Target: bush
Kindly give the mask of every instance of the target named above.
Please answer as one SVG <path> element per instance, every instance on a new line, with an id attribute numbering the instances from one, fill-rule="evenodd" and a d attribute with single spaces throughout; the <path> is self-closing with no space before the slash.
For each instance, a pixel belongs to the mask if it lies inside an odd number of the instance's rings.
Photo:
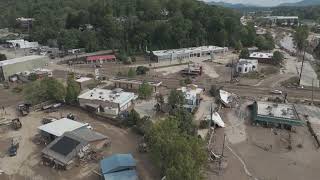
<path id="1" fill-rule="evenodd" d="M 136 73 L 133 68 L 129 68 L 127 75 L 130 79 L 131 78 L 137 75 L 136 74 Z"/>
<path id="2" fill-rule="evenodd" d="M 136 70 L 136 74 L 139 75 L 145 75 L 149 70 L 149 68 L 144 66 L 138 66 Z"/>
<path id="3" fill-rule="evenodd" d="M 209 121 L 205 120 L 201 120 L 203 121 L 200 121 L 199 129 L 207 129 L 209 125 Z"/>
<path id="4" fill-rule="evenodd" d="M 12 90 L 12 92 L 16 93 L 20 93 L 24 90 L 23 89 L 22 87 L 14 87 Z"/>
<path id="5" fill-rule="evenodd" d="M 189 78 L 188 78 L 184 80 L 185 84 L 192 84 L 192 80 Z"/>
<path id="6" fill-rule="evenodd" d="M 240 59 L 248 59 L 250 55 L 250 54 L 248 49 L 242 49 L 239 56 Z"/>

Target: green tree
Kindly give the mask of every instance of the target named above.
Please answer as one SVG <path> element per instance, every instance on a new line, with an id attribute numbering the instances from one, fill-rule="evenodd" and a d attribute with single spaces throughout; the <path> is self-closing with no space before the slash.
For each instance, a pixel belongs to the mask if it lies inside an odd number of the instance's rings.
<path id="1" fill-rule="evenodd" d="M 284 57 L 282 53 L 278 51 L 275 51 L 273 54 L 272 60 L 274 64 L 279 65 L 281 65 L 283 63 Z"/>
<path id="2" fill-rule="evenodd" d="M 320 58 L 320 41 L 319 43 L 315 49 L 314 50 L 315 55 L 319 58 Z"/>
<path id="3" fill-rule="evenodd" d="M 151 153 L 152 158 L 155 163 L 160 169 L 162 174 L 166 176 L 166 179 L 171 180 L 183 179 L 186 180 L 198 180 L 202 179 L 201 171 L 204 166 L 206 159 L 206 153 L 204 147 L 203 149 L 204 144 L 199 138 L 182 133 L 179 127 L 179 123 L 177 119 L 173 117 L 170 117 L 165 120 L 154 124 L 152 128 L 149 132 L 148 138 L 150 147 Z"/>
<path id="4" fill-rule="evenodd" d="M 239 56 L 240 59 L 248 59 L 250 55 L 250 53 L 248 49 L 242 49 Z"/>
<path id="5" fill-rule="evenodd" d="M 0 52 L 0 61 L 8 60 L 7 59 L 7 58 L 5 54 L 1 54 Z"/>
<path id="6" fill-rule="evenodd" d="M 309 30 L 307 26 L 298 26 L 300 27 L 296 28 L 295 33 L 293 35 L 293 39 L 297 49 L 300 52 L 302 52 L 307 45 L 307 39 L 309 34 Z"/>
<path id="7" fill-rule="evenodd" d="M 129 78 L 134 78 L 132 77 L 136 76 L 136 72 L 133 68 L 129 68 L 127 75 Z"/>
<path id="8" fill-rule="evenodd" d="M 145 75 L 149 70 L 149 68 L 144 66 L 138 66 L 136 69 L 136 74 L 139 75 Z"/>
<path id="9" fill-rule="evenodd" d="M 139 113 L 137 113 L 133 108 L 129 113 L 127 119 L 126 117 L 126 122 L 125 122 L 127 126 L 132 126 L 136 125 L 139 120 L 140 120 L 140 116 Z"/>
<path id="10" fill-rule="evenodd" d="M 168 99 L 168 103 L 170 106 L 172 110 L 178 108 L 182 107 L 185 102 L 185 98 L 183 93 L 180 91 L 178 91 L 174 89 L 172 91 L 171 89 Z"/>
<path id="11" fill-rule="evenodd" d="M 151 97 L 153 90 L 152 86 L 148 83 L 145 80 L 140 86 L 138 90 L 139 97 L 143 99 L 147 99 Z"/>
<path id="12" fill-rule="evenodd" d="M 35 104 L 46 101 L 60 101 L 60 102 L 65 100 L 66 91 L 65 88 L 62 83 L 55 79 L 51 78 L 45 78 L 39 81 L 35 81 L 27 85 L 24 91 L 25 98 L 26 100 Z"/>
<path id="13" fill-rule="evenodd" d="M 76 82 L 72 76 L 68 78 L 67 83 L 66 93 L 66 97 L 65 99 L 68 104 L 77 104 L 78 102 L 78 97 L 81 91 L 80 85 Z"/>

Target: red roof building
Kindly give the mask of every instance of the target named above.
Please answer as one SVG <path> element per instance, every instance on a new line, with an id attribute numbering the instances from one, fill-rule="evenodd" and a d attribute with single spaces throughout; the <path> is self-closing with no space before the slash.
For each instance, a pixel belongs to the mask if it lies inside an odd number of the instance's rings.
<path id="1" fill-rule="evenodd" d="M 101 63 L 101 64 L 105 62 L 113 61 L 117 60 L 116 59 L 115 55 L 102 55 L 100 56 L 91 56 L 87 57 L 86 61 L 88 62 L 86 63 Z"/>

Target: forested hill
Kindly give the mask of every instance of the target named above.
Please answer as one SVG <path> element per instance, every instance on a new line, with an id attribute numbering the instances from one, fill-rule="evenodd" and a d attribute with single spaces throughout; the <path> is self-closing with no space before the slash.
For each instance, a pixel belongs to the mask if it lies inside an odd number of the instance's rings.
<path id="1" fill-rule="evenodd" d="M 15 19 L 18 17 L 32 17 L 36 19 L 32 29 L 30 38 L 44 44 L 48 44 L 52 46 L 56 45 L 65 49 L 84 47 L 89 51 L 107 48 L 116 48 L 123 49 L 130 52 L 143 51 L 146 46 L 150 49 L 161 49 L 205 45 L 225 45 L 238 46 L 242 45 L 251 46 L 254 42 L 254 38 L 252 38 L 254 31 L 251 26 L 247 28 L 242 27 L 239 21 L 240 15 L 233 10 L 215 6 L 211 6 L 196 0 L 1 0 L 0 23 L 0 27 L 16 27 Z M 95 28 L 91 30 L 80 31 L 79 27 L 85 24 L 90 24 Z"/>

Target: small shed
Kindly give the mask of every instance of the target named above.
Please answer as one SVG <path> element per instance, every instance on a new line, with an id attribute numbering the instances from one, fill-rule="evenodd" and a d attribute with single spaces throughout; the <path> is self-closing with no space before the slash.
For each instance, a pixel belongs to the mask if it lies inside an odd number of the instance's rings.
<path id="1" fill-rule="evenodd" d="M 84 88 L 88 87 L 88 85 L 94 83 L 94 80 L 92 78 L 86 77 L 82 77 L 80 78 L 75 80 L 79 85 L 81 89 L 86 89 Z"/>

